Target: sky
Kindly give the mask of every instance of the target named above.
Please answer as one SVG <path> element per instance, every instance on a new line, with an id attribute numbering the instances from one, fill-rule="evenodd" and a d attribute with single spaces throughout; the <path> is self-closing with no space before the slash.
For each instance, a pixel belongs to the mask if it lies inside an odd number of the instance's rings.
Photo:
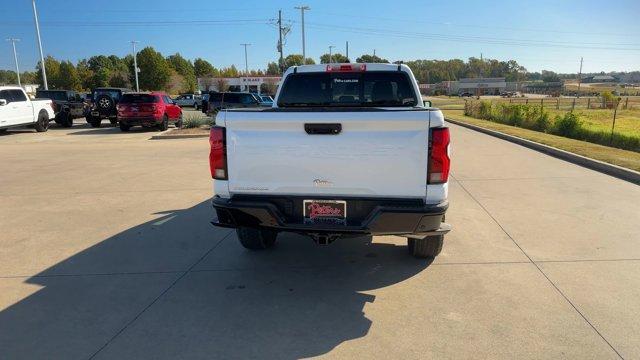
<path id="1" fill-rule="evenodd" d="M 293 8 L 304 4 L 311 8 L 305 14 L 306 54 L 317 61 L 333 44 L 335 52 L 345 53 L 345 43 L 349 41 L 349 54 L 352 60 L 361 54 L 374 53 L 389 60 L 442 59 L 480 57 L 504 60 L 514 59 L 531 71 L 550 70 L 563 73 L 575 73 L 579 70 L 580 58 L 584 58 L 583 72 L 640 70 L 640 1 L 579 1 L 567 0 L 505 1 L 363 0 L 333 1 L 327 0 L 271 1 L 265 0 L 223 1 L 201 0 L 125 0 L 96 1 L 86 0 L 36 0 L 39 16 L 44 53 L 61 60 L 75 61 L 98 54 L 123 56 L 131 52 L 131 40 L 139 41 L 138 47 L 152 46 L 166 56 L 177 52 L 191 60 L 201 56 L 218 68 L 233 65 L 243 70 L 245 65 L 243 42 L 248 44 L 248 65 L 250 69 L 265 69 L 268 62 L 277 60 L 278 27 L 273 24 L 281 8 L 284 22 L 292 27 L 284 46 L 285 55 L 302 52 L 300 11 Z M 0 15 L 0 35 L 4 38 L 12 37 L 22 39 L 17 45 L 20 70 L 33 70 L 38 59 L 38 54 L 31 0 L 2 0 L 3 6 Z M 11 45 L 6 41 L 0 53 L 0 69 L 15 69 Z"/>

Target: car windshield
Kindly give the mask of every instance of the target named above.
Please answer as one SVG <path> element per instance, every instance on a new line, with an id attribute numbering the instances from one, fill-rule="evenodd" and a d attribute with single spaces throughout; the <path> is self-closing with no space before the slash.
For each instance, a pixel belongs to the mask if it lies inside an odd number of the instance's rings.
<path id="1" fill-rule="evenodd" d="M 289 75 L 284 83 L 278 103 L 279 107 L 315 106 L 356 107 L 368 106 L 373 107 L 399 107 L 416 106 L 418 102 L 411 81 L 406 73 L 398 71 L 387 72 L 309 73 L 299 73 Z"/>
<path id="2" fill-rule="evenodd" d="M 119 102 L 123 104 L 130 103 L 153 103 L 158 102 L 158 98 L 154 95 L 148 94 L 124 94 Z"/>
<path id="3" fill-rule="evenodd" d="M 36 94 L 36 98 L 41 99 L 49 99 L 54 100 L 63 101 L 67 100 L 67 96 L 66 92 L 62 91 L 37 91 Z"/>

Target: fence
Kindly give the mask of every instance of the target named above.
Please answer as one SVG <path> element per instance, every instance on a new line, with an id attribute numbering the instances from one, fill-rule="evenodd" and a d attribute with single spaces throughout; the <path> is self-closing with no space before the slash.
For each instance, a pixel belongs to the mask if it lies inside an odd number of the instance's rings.
<path id="1" fill-rule="evenodd" d="M 538 105 L 548 109 L 564 110 L 581 109 L 613 109 L 615 106 L 615 101 L 610 101 L 606 102 L 600 97 L 583 97 L 579 98 L 521 98 L 497 99 L 492 101 L 514 104 L 523 104 Z M 640 110 L 640 97 L 622 97 L 619 103 L 618 109 L 628 110 L 635 109 Z"/>

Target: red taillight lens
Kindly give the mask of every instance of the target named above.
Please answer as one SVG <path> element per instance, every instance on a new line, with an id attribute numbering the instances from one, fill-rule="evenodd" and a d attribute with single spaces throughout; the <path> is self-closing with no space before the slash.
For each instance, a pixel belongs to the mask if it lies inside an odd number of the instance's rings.
<path id="1" fill-rule="evenodd" d="M 428 177 L 427 184 L 437 184 L 446 183 L 448 180 L 450 165 L 449 151 L 450 135 L 448 128 L 437 128 L 432 129 L 430 146 L 429 150 Z"/>
<path id="2" fill-rule="evenodd" d="M 223 127 L 217 127 L 215 126 L 211 128 L 209 141 L 211 147 L 209 159 L 212 178 L 219 180 L 228 180 L 227 167 L 226 144 L 226 129 Z"/>
<path id="3" fill-rule="evenodd" d="M 326 67 L 326 72 L 361 72 L 366 71 L 366 64 L 328 64 Z"/>

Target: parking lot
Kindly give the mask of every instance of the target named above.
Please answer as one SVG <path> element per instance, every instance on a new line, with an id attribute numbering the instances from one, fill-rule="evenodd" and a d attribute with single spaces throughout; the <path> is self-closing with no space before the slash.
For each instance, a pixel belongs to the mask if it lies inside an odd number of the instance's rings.
<path id="1" fill-rule="evenodd" d="M 305 237 L 285 233 L 274 250 L 256 253 L 245 251 L 237 242 L 234 231 L 212 227 L 211 190 L 207 139 L 148 140 L 156 132 L 133 129 L 129 134 L 110 127 L 92 129 L 79 120 L 71 130 L 53 127 L 46 133 L 16 130 L 0 137 L 0 358 L 114 359 L 237 358 L 296 358 L 320 356 L 343 358 L 578 358 L 583 359 L 640 358 L 640 187 L 452 124 L 453 165 L 447 221 L 453 226 L 441 255 L 431 264 L 408 256 L 403 237 L 364 237 L 320 247 Z"/>

